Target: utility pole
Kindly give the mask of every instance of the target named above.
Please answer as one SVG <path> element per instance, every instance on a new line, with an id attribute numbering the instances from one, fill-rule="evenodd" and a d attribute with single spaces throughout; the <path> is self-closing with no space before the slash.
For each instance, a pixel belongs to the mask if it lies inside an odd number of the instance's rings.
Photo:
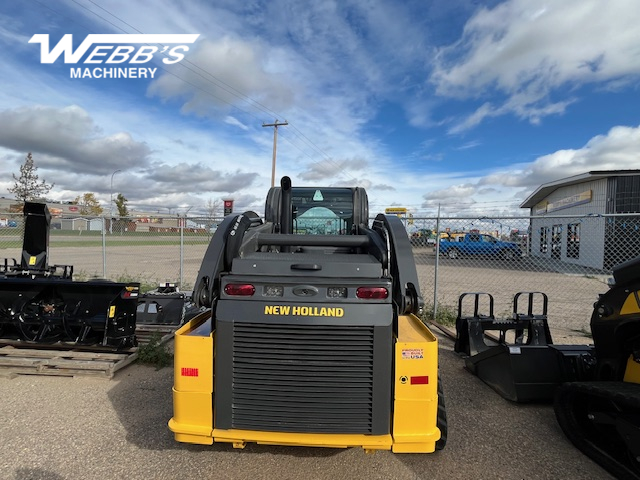
<path id="1" fill-rule="evenodd" d="M 280 122 L 276 119 L 275 123 L 269 124 L 265 124 L 263 123 L 262 127 L 274 127 L 273 153 L 272 160 L 272 168 L 271 183 L 271 187 L 274 187 L 275 183 L 276 154 L 277 138 L 277 132 L 279 126 L 284 126 L 288 125 L 288 121 Z"/>

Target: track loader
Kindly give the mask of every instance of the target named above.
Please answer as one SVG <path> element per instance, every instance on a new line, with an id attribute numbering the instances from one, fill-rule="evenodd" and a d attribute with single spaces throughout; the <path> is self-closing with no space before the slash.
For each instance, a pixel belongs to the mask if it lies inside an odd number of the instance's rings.
<path id="1" fill-rule="evenodd" d="M 240 449 L 248 443 L 346 448 L 351 447 L 407 453 L 430 453 L 445 446 L 447 426 L 442 389 L 438 376 L 437 339 L 418 317 L 423 307 L 414 260 L 407 233 L 399 217 L 379 214 L 369 226 L 367 194 L 362 188 L 292 187 L 289 177 L 282 178 L 281 185 L 268 191 L 264 221 L 254 212 L 228 216 L 217 229 L 206 252 L 195 285 L 193 299 L 197 306 L 209 308 L 176 332 L 173 398 L 174 413 L 169 425 L 177 441 L 200 444 L 227 442 Z"/>

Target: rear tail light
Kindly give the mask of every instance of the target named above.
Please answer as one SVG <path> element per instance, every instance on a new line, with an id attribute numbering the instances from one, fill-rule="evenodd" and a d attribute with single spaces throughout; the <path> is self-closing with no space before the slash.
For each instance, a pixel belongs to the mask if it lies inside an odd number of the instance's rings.
<path id="1" fill-rule="evenodd" d="M 255 291 L 255 287 L 251 284 L 227 284 L 224 288 L 225 294 L 232 296 L 250 296 L 254 295 Z"/>
<path id="2" fill-rule="evenodd" d="M 384 287 L 359 287 L 356 291 L 357 298 L 364 299 L 386 299 L 388 296 L 388 290 Z"/>

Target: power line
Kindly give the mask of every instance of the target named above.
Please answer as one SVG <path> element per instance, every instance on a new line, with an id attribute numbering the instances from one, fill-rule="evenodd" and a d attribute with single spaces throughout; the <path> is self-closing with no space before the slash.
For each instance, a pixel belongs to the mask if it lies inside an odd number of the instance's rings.
<path id="1" fill-rule="evenodd" d="M 179 62 L 180 67 L 184 68 L 199 76 L 204 80 L 249 104 L 253 107 L 276 118 L 280 116 L 261 103 L 246 95 L 220 79 L 208 71 L 204 69 L 187 59 L 184 63 Z M 296 131 L 292 134 L 300 138 L 323 157 L 328 162 L 336 167 L 338 175 L 343 175 L 355 181 L 355 179 L 343 171 L 340 165 L 333 161 L 331 157 L 314 143 L 294 125 L 290 125 Z M 160 67 L 161 69 L 188 84 L 248 115 L 259 120 L 258 117 L 247 111 L 194 84 L 172 72 Z M 88 1 L 125 25 L 139 33 L 143 32 L 92 0 L 86 0 Z M 71 0 L 76 4 L 91 13 L 95 15 L 122 32 L 127 33 L 126 30 L 103 17 L 94 11 L 81 4 L 76 0 Z M 184 65 L 191 65 L 232 90 L 231 91 L 208 79 L 192 69 Z M 302 151 L 299 147 L 292 143 L 297 148 Z M 312 163 L 320 163 L 318 160 Z"/>

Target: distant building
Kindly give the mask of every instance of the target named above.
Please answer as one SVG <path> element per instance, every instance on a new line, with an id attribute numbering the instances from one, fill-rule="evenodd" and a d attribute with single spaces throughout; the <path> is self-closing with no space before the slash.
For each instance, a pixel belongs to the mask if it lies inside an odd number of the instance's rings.
<path id="1" fill-rule="evenodd" d="M 84 231 L 89 230 L 89 223 L 87 219 L 83 218 L 64 218 L 59 221 L 61 231 L 62 230 L 73 230 L 80 231 L 80 230 Z"/>
<path id="2" fill-rule="evenodd" d="M 521 204 L 521 208 L 529 208 L 531 217 L 531 255 L 556 259 L 569 263 L 606 270 L 626 260 L 640 256 L 640 170 L 609 170 L 605 171 L 594 171 L 548 183 L 539 187 Z M 635 214 L 639 215 L 612 216 L 608 214 Z"/>

